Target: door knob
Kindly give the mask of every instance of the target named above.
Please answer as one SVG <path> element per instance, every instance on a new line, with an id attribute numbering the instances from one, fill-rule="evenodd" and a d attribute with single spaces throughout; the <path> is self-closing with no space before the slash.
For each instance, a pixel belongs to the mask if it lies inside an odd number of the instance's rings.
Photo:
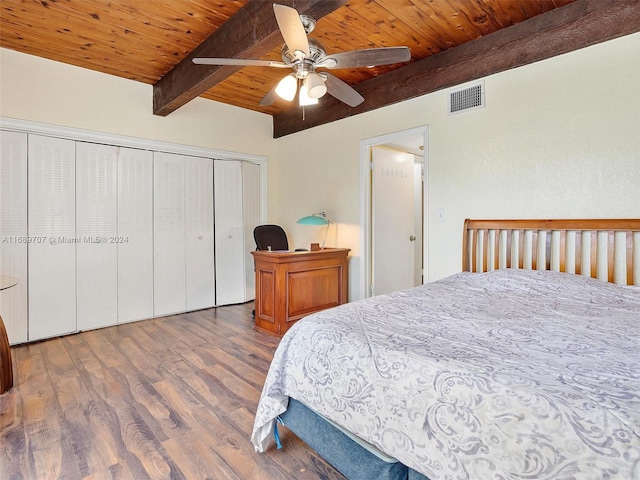
<path id="1" fill-rule="evenodd" d="M 409 239 L 410 241 L 414 241 L 416 240 L 416 236 L 414 235 L 410 235 Z"/>

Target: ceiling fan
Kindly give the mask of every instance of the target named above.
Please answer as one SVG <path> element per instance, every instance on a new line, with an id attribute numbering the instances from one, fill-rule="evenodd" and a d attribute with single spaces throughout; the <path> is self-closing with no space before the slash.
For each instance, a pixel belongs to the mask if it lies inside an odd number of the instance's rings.
<path id="1" fill-rule="evenodd" d="M 285 42 L 282 48 L 282 62 L 255 59 L 213 58 L 193 58 L 193 63 L 206 65 L 257 66 L 281 68 L 292 68 L 293 72 L 286 76 L 261 99 L 260 106 L 269 106 L 279 97 L 289 101 L 293 100 L 297 92 L 300 106 L 318 103 L 318 99 L 327 93 L 351 107 L 359 105 L 365 100 L 355 89 L 337 77 L 327 72 L 315 72 L 319 68 L 332 69 L 366 67 L 405 62 L 411 60 L 411 53 L 408 47 L 384 47 L 350 51 L 334 54 L 327 54 L 321 43 L 306 36 L 314 29 L 316 21 L 311 17 L 299 14 L 296 9 L 275 3 L 273 7 L 278 26 Z"/>

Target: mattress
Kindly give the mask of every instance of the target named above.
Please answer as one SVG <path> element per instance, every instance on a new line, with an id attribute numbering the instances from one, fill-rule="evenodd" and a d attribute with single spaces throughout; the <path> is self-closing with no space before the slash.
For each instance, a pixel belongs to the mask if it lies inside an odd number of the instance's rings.
<path id="1" fill-rule="evenodd" d="M 282 424 L 292 431 L 350 480 L 416 480 L 429 480 L 423 476 L 409 469 L 395 459 L 386 455 L 378 449 L 355 436 L 334 423 L 318 414 L 294 399 L 290 399 L 289 404 L 286 411 L 278 417 L 278 424 Z"/>
<path id="2" fill-rule="evenodd" d="M 286 410 L 290 396 L 319 414 L 432 480 L 533 478 L 620 479 L 640 478 L 640 293 L 586 277 L 553 272 L 518 270 L 500 270 L 481 274 L 462 273 L 423 286 L 344 305 L 305 317 L 285 334 L 276 352 L 257 409 L 252 441 L 259 452 L 271 445 L 275 418 Z"/>

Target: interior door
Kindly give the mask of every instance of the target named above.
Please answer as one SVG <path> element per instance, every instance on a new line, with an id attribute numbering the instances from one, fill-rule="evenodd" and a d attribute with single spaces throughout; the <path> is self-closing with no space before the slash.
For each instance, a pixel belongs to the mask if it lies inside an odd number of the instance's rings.
<path id="1" fill-rule="evenodd" d="M 118 241 L 117 245 L 118 263 L 118 322 L 121 323 L 153 317 L 154 246 L 153 231 L 153 155 L 152 151 L 127 148 L 120 148 L 118 158 Z"/>
<path id="2" fill-rule="evenodd" d="M 36 135 L 28 135 L 28 235 L 32 238 L 45 239 L 44 243 L 37 241 L 28 244 L 28 287 L 29 341 L 36 340 L 77 331 L 76 312 L 76 244 L 75 175 L 75 141 Z"/>
<path id="3" fill-rule="evenodd" d="M 4 321 L 10 343 L 21 343 L 27 341 L 27 180 L 27 135 L 23 133 L 0 131 L 0 274 L 17 278 L 19 282 L 16 286 L 0 291 L 0 312 Z M 35 240 L 45 242 L 44 237 Z"/>
<path id="4" fill-rule="evenodd" d="M 242 167 L 240 161 L 215 159 L 214 164 L 214 193 L 215 215 L 216 305 L 224 305 L 241 303 L 245 301 L 245 248 L 243 225 L 243 196 Z"/>
<path id="5" fill-rule="evenodd" d="M 185 160 L 186 238 L 186 305 L 188 311 L 208 308 L 215 305 L 215 267 L 214 248 L 213 159 L 192 157 Z"/>
<path id="6" fill-rule="evenodd" d="M 117 323 L 117 280 L 118 276 L 117 265 L 117 147 L 81 142 L 76 143 L 76 229 L 77 329 L 82 330 L 97 328 Z"/>
<path id="7" fill-rule="evenodd" d="M 260 165 L 254 164 L 246 161 L 242 163 L 243 216 L 244 240 L 245 294 L 244 302 L 255 299 L 255 282 L 254 261 L 251 253 L 256 247 L 253 232 L 254 228 L 261 223 L 261 192 Z"/>
<path id="8" fill-rule="evenodd" d="M 414 214 L 414 156 L 410 154 L 380 147 L 372 147 L 372 154 L 372 295 L 378 295 L 413 287 L 414 283 L 414 249 L 416 240 Z"/>
<path id="9" fill-rule="evenodd" d="M 154 159 L 154 315 L 158 316 L 182 312 L 186 310 L 185 199 L 184 170 L 185 160 L 184 156 L 161 152 L 154 152 Z"/>

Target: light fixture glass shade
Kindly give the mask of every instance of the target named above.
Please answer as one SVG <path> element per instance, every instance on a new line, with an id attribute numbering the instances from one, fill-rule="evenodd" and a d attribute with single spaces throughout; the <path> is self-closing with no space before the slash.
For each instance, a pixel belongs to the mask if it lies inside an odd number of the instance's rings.
<path id="1" fill-rule="evenodd" d="M 325 217 L 315 214 L 314 215 L 306 216 L 301 218 L 296 222 L 299 224 L 308 225 L 312 225 L 321 226 L 329 224 L 329 220 Z"/>
<path id="2" fill-rule="evenodd" d="M 327 90 L 326 84 L 320 75 L 313 72 L 308 74 L 305 82 L 307 89 L 309 97 L 317 99 L 321 97 L 326 94 Z"/>
<path id="3" fill-rule="evenodd" d="M 312 215 L 303 217 L 296 221 L 299 224 L 321 226 L 326 226 L 324 237 L 321 247 L 324 250 L 330 224 L 335 223 L 330 220 L 326 218 L 325 212 L 319 212 Z"/>
<path id="4" fill-rule="evenodd" d="M 297 80 L 293 74 L 290 74 L 280 80 L 275 90 L 278 96 L 287 101 L 291 101 L 295 96 L 297 88 Z"/>
<path id="5" fill-rule="evenodd" d="M 299 93 L 299 106 L 305 106 L 318 104 L 318 99 L 309 97 L 306 82 L 301 86 Z"/>

